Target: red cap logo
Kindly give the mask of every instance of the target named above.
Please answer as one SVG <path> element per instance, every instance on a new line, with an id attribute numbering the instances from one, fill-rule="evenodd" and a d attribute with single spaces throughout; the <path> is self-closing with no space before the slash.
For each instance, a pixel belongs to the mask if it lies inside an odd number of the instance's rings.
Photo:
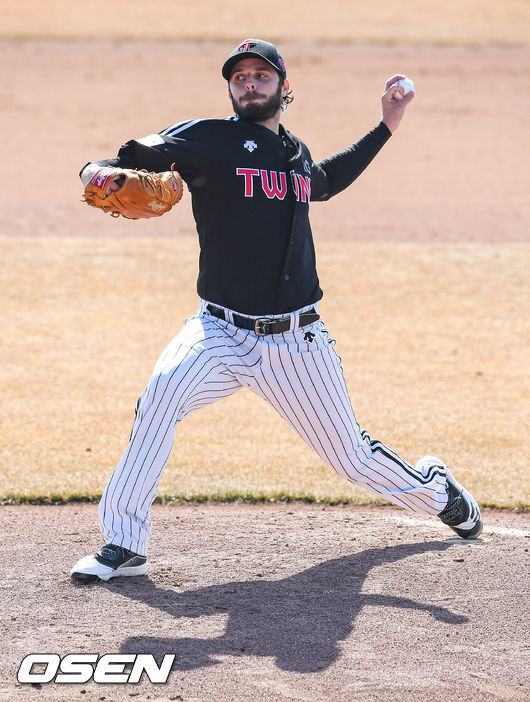
<path id="1" fill-rule="evenodd" d="M 249 51 L 252 47 L 256 46 L 256 44 L 252 42 L 245 42 L 240 45 L 237 50 L 240 51 L 245 52 Z"/>

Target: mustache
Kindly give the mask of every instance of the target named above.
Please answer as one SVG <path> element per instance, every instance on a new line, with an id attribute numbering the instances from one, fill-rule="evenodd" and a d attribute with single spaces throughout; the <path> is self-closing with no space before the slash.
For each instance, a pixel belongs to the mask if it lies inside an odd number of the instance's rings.
<path id="1" fill-rule="evenodd" d="M 267 97 L 265 96 L 254 91 L 250 93 L 246 93 L 244 96 L 240 98 L 240 102 L 248 101 L 257 98 L 263 98 Z"/>

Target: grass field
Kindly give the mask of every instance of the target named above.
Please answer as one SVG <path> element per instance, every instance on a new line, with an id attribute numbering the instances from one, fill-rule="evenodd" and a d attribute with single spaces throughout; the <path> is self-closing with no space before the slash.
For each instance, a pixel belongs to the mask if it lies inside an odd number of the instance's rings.
<path id="1" fill-rule="evenodd" d="M 356 244 L 320 245 L 321 278 L 329 300 L 348 299 L 355 319 L 324 301 L 322 313 L 342 359 L 354 407 L 361 425 L 413 462 L 427 452 L 443 457 L 484 504 L 515 507 L 529 505 L 527 469 L 530 389 L 526 364 L 530 333 L 527 287 L 529 249 L 523 245 L 504 246 L 464 244 L 451 246 Z M 4 335 L 0 371 L 3 393 L 0 497 L 6 500 L 45 497 L 98 496 L 126 443 L 135 403 L 159 353 L 197 306 L 194 288 L 197 249 L 194 239 L 159 240 L 154 248 L 150 239 L 100 240 L 65 238 L 18 239 L 0 238 L 3 255 L 2 288 L 5 292 L 3 316 Z M 368 501 L 372 497 L 335 476 L 261 400 L 245 391 L 187 418 L 178 429 L 176 447 L 161 484 L 159 495 L 214 499 L 248 495 L 260 499 L 282 494 L 332 500 Z"/>

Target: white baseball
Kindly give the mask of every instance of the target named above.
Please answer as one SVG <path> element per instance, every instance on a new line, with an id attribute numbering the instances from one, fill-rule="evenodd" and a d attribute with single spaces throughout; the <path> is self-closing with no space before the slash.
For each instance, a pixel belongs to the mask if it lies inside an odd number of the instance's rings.
<path id="1" fill-rule="evenodd" d="M 404 91 L 404 95 L 408 94 L 410 91 L 414 90 L 414 84 L 412 80 L 408 78 L 398 80 L 394 85 L 393 83 L 393 87 L 401 87 Z M 396 91 L 393 96 L 395 100 L 401 100 L 403 96 L 398 92 Z"/>

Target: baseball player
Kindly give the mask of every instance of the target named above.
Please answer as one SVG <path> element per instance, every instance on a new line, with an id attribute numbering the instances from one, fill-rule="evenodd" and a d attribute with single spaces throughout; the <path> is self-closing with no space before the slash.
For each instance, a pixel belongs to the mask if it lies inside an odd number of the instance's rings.
<path id="1" fill-rule="evenodd" d="M 98 553 L 81 558 L 70 573 L 78 583 L 146 573 L 147 549 L 151 528 L 150 508 L 173 445 L 176 425 L 190 413 L 247 387 L 268 402 L 313 450 L 342 477 L 401 507 L 420 514 L 437 516 L 463 538 L 477 538 L 483 528 L 477 501 L 460 486 L 441 459 L 428 455 L 412 465 L 360 428 L 353 412 L 334 343 L 319 315 L 320 290 L 309 218 L 309 202 L 327 200 L 349 186 L 363 171 L 395 131 L 415 94 L 394 85 L 405 76 L 395 75 L 387 81 L 382 99 L 382 121 L 355 144 L 321 162 L 314 162 L 307 146 L 280 123 L 280 115 L 292 98 L 284 61 L 273 43 L 250 38 L 235 48 L 221 67 L 235 115 L 226 119 L 195 119 L 175 124 L 159 132 L 124 143 L 116 158 L 87 164 L 80 173 L 84 186 L 105 183 L 108 191 L 119 191 L 127 169 L 167 172 L 173 164 L 190 190 L 200 245 L 198 282 L 199 308 L 161 355 L 137 406 L 129 443 L 107 485 L 98 508 L 104 545 Z"/>

